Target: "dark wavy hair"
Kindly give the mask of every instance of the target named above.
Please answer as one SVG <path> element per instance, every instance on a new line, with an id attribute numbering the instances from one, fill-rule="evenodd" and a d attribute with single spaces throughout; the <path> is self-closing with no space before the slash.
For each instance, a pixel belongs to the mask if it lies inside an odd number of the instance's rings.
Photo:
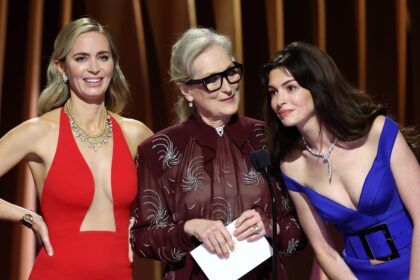
<path id="1" fill-rule="evenodd" d="M 266 97 L 265 119 L 268 126 L 267 140 L 273 164 L 277 167 L 289 151 L 295 148 L 299 148 L 301 144 L 301 136 L 296 127 L 285 127 L 278 118 L 270 105 L 270 98 L 268 90 L 269 74 L 273 69 L 280 68 L 290 73 L 300 86 L 310 91 L 314 103 L 316 114 L 321 126 L 325 128 L 340 141 L 348 141 L 355 140 L 367 134 L 370 130 L 373 122 L 378 115 L 386 115 L 387 111 L 383 105 L 374 103 L 371 97 L 367 94 L 351 86 L 349 82 L 345 79 L 333 60 L 327 53 L 316 47 L 307 43 L 295 42 L 290 44 L 285 48 L 277 53 L 273 59 L 263 66 L 262 81 Z"/>

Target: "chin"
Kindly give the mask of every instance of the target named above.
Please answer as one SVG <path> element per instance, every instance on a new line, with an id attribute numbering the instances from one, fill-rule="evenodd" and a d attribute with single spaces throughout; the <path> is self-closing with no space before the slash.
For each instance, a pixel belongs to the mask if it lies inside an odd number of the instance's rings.
<path id="1" fill-rule="evenodd" d="M 287 121 L 287 119 L 279 119 L 283 126 L 287 127 L 291 127 L 296 125 L 296 124 L 290 121 Z"/>
<path id="2" fill-rule="evenodd" d="M 238 106 L 231 106 L 233 107 L 225 108 L 226 109 L 222 110 L 222 114 L 226 116 L 231 116 L 237 113 L 238 111 Z"/>

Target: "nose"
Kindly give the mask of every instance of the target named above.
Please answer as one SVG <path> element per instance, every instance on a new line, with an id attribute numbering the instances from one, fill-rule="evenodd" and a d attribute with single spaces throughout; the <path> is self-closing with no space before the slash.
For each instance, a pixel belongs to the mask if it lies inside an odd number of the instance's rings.
<path id="1" fill-rule="evenodd" d="M 232 95 L 232 84 L 228 81 L 226 77 L 222 77 L 221 84 L 222 82 L 221 89 L 222 91 L 230 95 L 231 93 Z"/>
<path id="2" fill-rule="evenodd" d="M 275 97 L 275 103 L 277 106 L 281 106 L 285 104 L 287 99 L 287 95 L 284 93 L 281 92 L 283 91 L 278 91 L 276 95 L 273 96 L 274 99 Z"/>
<path id="3" fill-rule="evenodd" d="M 95 60 L 97 59 L 92 59 L 89 64 L 89 71 L 96 74 L 97 73 L 99 72 L 99 66 L 97 61 Z"/>

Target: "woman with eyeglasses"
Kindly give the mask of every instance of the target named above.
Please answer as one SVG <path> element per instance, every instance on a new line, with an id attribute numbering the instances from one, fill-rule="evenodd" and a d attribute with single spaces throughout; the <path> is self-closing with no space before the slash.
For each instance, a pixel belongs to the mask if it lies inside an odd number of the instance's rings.
<path id="1" fill-rule="evenodd" d="M 172 49 L 170 73 L 172 79 L 181 93 L 176 107 L 180 123 L 161 131 L 144 142 L 138 149 L 139 194 L 134 225 L 132 229 L 132 242 L 134 249 L 141 257 L 157 259 L 166 263 L 164 279 L 206 279 L 205 275 L 188 253 L 202 243 L 209 252 L 226 259 L 234 248 L 233 239 L 226 226 L 235 221 L 233 235 L 241 240 L 253 241 L 264 236 L 270 238 L 273 233 L 271 226 L 271 199 L 269 190 L 261 175 L 255 171 L 249 160 L 250 153 L 261 148 L 263 143 L 264 126 L 262 122 L 237 115 L 240 98 L 239 83 L 243 74 L 243 66 L 235 61 L 232 55 L 230 39 L 207 28 L 191 28 L 182 34 Z M 300 250 L 305 244 L 300 227 L 296 220 L 293 207 L 286 194 L 277 183 L 277 228 L 278 250 L 281 255 L 290 255 Z M 269 279 L 271 271 L 270 259 L 245 275 L 243 279 Z M 279 278 L 284 279 L 285 272 L 279 259 Z"/>
<path id="2" fill-rule="evenodd" d="M 297 210 L 300 222 L 314 250 L 318 263 L 330 279 L 420 279 L 420 167 L 415 155 L 419 142 L 417 133 L 411 128 L 402 128 L 389 116 L 382 105 L 375 104 L 368 94 L 352 87 L 345 79 L 330 56 L 316 46 L 296 41 L 283 49 L 264 67 L 263 76 L 264 85 L 268 99 L 266 120 L 270 128 L 270 149 L 273 161 L 282 176 Z M 344 249 L 342 255 L 335 248 L 325 222 L 332 223 L 340 233 L 344 242 Z"/>

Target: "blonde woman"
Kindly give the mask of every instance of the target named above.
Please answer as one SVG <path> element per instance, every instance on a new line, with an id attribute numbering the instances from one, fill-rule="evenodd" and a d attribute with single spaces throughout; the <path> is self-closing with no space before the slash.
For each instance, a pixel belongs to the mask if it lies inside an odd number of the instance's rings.
<path id="1" fill-rule="evenodd" d="M 48 85 L 39 98 L 40 117 L 23 122 L 0 139 L 0 176 L 22 160 L 26 161 L 32 173 L 40 202 L 42 215 L 0 199 L 0 219 L 19 222 L 32 229 L 43 245 L 35 261 L 30 279 L 131 279 L 131 266 L 129 258 L 128 228 L 131 205 L 137 195 L 137 178 L 134 160 L 138 144 L 152 132 L 140 122 L 117 115 L 124 107 L 128 93 L 127 83 L 119 67 L 117 54 L 108 32 L 97 21 L 84 17 L 68 24 L 57 36 L 48 70 Z"/>

